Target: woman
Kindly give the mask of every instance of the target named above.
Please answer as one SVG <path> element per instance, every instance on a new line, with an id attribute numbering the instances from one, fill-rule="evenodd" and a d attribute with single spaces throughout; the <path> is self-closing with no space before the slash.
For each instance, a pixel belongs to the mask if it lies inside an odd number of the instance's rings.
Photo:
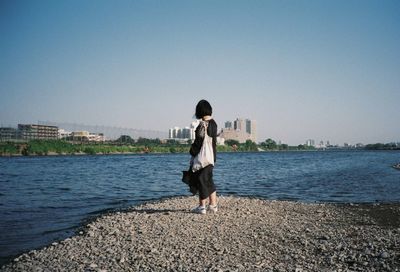
<path id="1" fill-rule="evenodd" d="M 216 160 L 216 148 L 217 126 L 216 122 L 212 118 L 212 108 L 209 102 L 205 100 L 202 100 L 197 103 L 195 115 L 197 119 L 201 119 L 200 123 L 196 129 L 195 134 L 195 140 L 191 146 L 190 153 L 192 155 L 191 166 L 192 167 L 194 157 L 199 154 L 201 148 L 205 137 L 205 133 L 212 138 L 212 143 L 214 159 L 214 163 Z M 191 211 L 195 213 L 203 214 L 207 214 L 206 202 L 208 198 L 209 202 L 208 211 L 216 213 L 218 209 L 217 204 L 216 188 L 213 181 L 213 165 L 209 165 L 191 174 L 191 179 L 197 187 L 199 194 L 199 206 Z"/>

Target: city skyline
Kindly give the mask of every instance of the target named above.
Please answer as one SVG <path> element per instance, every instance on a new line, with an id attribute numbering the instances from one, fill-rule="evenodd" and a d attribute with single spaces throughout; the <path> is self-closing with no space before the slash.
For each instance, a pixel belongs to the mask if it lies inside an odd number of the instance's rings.
<path id="1" fill-rule="evenodd" d="M 295 1 L 291 2 L 273 1 L 176 1 L 160 2 L 138 1 L 120 1 L 113 3 L 106 1 L 5 1 L 0 4 L 0 57 L 3 61 L 0 65 L 0 124 L 36 123 L 40 119 L 63 123 L 72 123 L 123 127 L 167 132 L 175 124 L 190 124 L 197 102 L 201 99 L 207 99 L 213 107 L 213 116 L 221 129 L 226 121 L 242 115 L 257 120 L 258 142 L 270 138 L 292 145 L 303 144 L 307 139 L 328 140 L 333 144 L 355 143 L 400 142 L 400 129 L 398 125 L 400 88 L 400 3 L 396 1 Z"/>
<path id="2" fill-rule="evenodd" d="M 61 139 L 70 136 L 74 136 L 87 135 L 93 137 L 100 135 L 103 137 L 101 141 L 106 140 L 114 141 L 123 136 L 127 135 L 135 139 L 144 138 L 165 140 L 169 139 L 182 140 L 193 140 L 195 137 L 194 132 L 200 120 L 192 122 L 190 126 L 182 127 L 177 126 L 170 128 L 168 132 L 149 130 L 140 130 L 132 128 L 113 127 L 109 126 L 100 126 L 84 124 L 60 123 L 45 121 L 39 121 L 36 123 L 12 125 L 6 126 L 0 124 L 0 141 L 15 140 L 23 140 L 36 139 L 36 136 L 28 137 L 24 134 L 24 127 L 28 128 L 29 133 L 36 133 L 29 130 L 31 126 L 57 127 L 58 131 L 56 139 Z M 256 136 L 256 130 L 252 132 L 252 122 L 256 122 L 256 120 L 237 118 L 234 122 L 230 121 L 225 121 L 225 126 L 219 130 L 219 138 L 223 138 L 219 143 L 223 145 L 225 140 L 239 140 L 240 143 L 244 143 L 247 140 L 251 140 L 258 144 L 268 140 L 272 140 L 279 144 L 289 144 L 277 139 L 267 139 L 253 141 Z M 376 143 L 346 142 L 342 143 L 333 143 L 328 139 L 321 139 L 317 140 L 310 138 L 299 144 L 318 148 L 335 147 L 355 147 L 359 148 L 369 144 L 378 144 Z M 238 135 L 231 135 L 226 138 L 222 133 L 227 129 L 231 129 L 235 131 L 243 131 L 250 134 L 241 136 L 250 138 L 242 140 L 237 139 Z M 243 128 L 233 123 L 246 121 L 240 125 L 245 127 Z M 400 144 L 399 142 L 380 143 L 383 144 Z"/>

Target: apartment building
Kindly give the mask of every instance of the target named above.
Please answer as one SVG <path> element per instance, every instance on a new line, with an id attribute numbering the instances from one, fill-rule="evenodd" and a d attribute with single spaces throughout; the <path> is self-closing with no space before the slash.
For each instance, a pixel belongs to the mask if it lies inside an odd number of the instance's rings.
<path id="1" fill-rule="evenodd" d="M 197 127 L 199 123 L 199 121 L 195 121 L 191 123 L 190 127 L 186 127 L 182 128 L 178 127 L 174 127 L 169 129 L 169 139 L 191 140 L 193 140 L 195 139 L 195 130 Z"/>
<path id="2" fill-rule="evenodd" d="M 24 140 L 43 139 L 49 140 L 52 139 L 58 139 L 58 127 L 56 126 L 39 125 L 33 124 L 18 124 L 18 126 L 19 138 Z"/>
<path id="3" fill-rule="evenodd" d="M 18 131 L 16 128 L 8 127 L 0 127 L 0 141 L 9 141 L 13 140 L 18 139 Z"/>

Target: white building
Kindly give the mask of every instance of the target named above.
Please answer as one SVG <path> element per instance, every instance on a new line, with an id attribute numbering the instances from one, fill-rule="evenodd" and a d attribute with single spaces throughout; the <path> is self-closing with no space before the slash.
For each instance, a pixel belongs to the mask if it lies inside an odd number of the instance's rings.
<path id="1" fill-rule="evenodd" d="M 65 131 L 64 129 L 59 129 L 58 132 L 58 138 L 60 139 L 64 139 L 71 136 L 72 134 L 72 132 Z"/>
<path id="2" fill-rule="evenodd" d="M 87 131 L 75 131 L 70 134 L 70 135 L 74 141 L 80 141 L 99 142 L 104 142 L 106 139 L 103 133 L 91 133 Z"/>
<path id="3" fill-rule="evenodd" d="M 105 137 L 103 133 L 89 133 L 88 140 L 91 142 L 103 142 L 105 141 Z"/>
<path id="4" fill-rule="evenodd" d="M 308 139 L 306 142 L 306 146 L 313 147 L 315 147 L 315 141 L 312 139 Z"/>
<path id="5" fill-rule="evenodd" d="M 199 121 L 195 121 L 191 123 L 190 127 L 186 127 L 182 128 L 178 127 L 174 127 L 169 129 L 169 139 L 184 140 L 194 140 L 195 138 L 195 131 L 198 125 L 199 125 Z"/>

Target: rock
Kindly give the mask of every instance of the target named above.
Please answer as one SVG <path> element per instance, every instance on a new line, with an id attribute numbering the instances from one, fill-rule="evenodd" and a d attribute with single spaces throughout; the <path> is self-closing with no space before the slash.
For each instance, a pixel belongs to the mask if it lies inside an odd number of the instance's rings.
<path id="1" fill-rule="evenodd" d="M 285 261 L 289 261 L 291 259 L 289 255 L 285 255 L 284 258 Z"/>
<path id="2" fill-rule="evenodd" d="M 320 237 L 321 240 L 325 240 L 325 241 L 330 239 L 330 237 L 326 235 L 324 235 Z"/>
<path id="3" fill-rule="evenodd" d="M 390 257 L 389 253 L 385 252 L 387 251 L 382 251 L 384 252 L 381 252 L 379 256 L 380 258 L 385 259 Z"/>
<path id="4" fill-rule="evenodd" d="M 203 217 L 185 212 L 197 203 L 197 197 L 179 197 L 141 205 L 119 214 L 110 214 L 102 216 L 87 226 L 87 230 L 79 232 L 79 236 L 61 242 L 59 246 L 53 245 L 36 252 L 20 256 L 0 270 L 4 272 L 17 271 L 35 271 L 35 267 L 44 267 L 51 271 L 170 271 L 327 271 L 327 267 L 333 271 L 378 271 L 388 267 L 392 269 L 400 266 L 400 260 L 392 257 L 397 255 L 395 246 L 400 239 L 400 232 L 394 227 L 377 228 L 375 224 L 358 225 L 358 222 L 370 222 L 364 213 L 356 214 L 355 210 L 362 206 L 347 207 L 328 204 L 308 204 L 283 201 L 271 201 L 238 197 L 230 197 L 220 198 L 220 211 L 214 216 Z"/>

